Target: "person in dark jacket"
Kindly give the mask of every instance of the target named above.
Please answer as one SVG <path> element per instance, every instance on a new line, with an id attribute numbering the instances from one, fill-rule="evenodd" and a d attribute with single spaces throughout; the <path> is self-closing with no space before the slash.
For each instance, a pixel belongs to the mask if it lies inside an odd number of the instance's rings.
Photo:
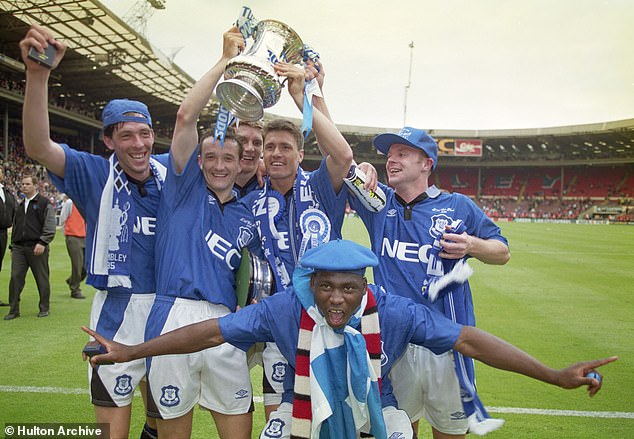
<path id="1" fill-rule="evenodd" d="M 2 269 L 2 265 L 8 241 L 8 228 L 12 227 L 14 214 L 16 207 L 16 200 L 14 195 L 4 185 L 4 171 L 2 167 L 0 167 L 0 272 Z M 0 306 L 8 306 L 9 304 L 0 300 Z"/>
<path id="2" fill-rule="evenodd" d="M 30 174 L 22 177 L 21 188 L 25 198 L 21 200 L 15 212 L 12 231 L 11 248 L 12 263 L 9 289 L 10 311 L 3 320 L 11 320 L 20 316 L 19 302 L 21 293 L 24 287 L 27 270 L 30 268 L 35 279 L 40 297 L 38 317 L 45 317 L 49 315 L 50 286 L 48 261 L 49 257 L 49 244 L 54 238 L 56 229 L 54 208 L 47 198 L 37 193 L 36 178 Z"/>

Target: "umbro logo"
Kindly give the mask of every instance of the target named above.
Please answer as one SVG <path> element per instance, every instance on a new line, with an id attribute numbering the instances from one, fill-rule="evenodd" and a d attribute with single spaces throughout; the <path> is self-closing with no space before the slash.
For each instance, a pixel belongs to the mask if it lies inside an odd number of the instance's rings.
<path id="1" fill-rule="evenodd" d="M 395 217 L 397 214 L 397 210 L 395 209 L 389 209 L 387 212 L 387 217 Z"/>
<path id="2" fill-rule="evenodd" d="M 249 396 L 249 391 L 245 390 L 246 389 L 242 389 L 235 393 L 235 398 L 237 399 L 241 399 L 245 398 Z"/>
<path id="3" fill-rule="evenodd" d="M 462 411 L 458 411 L 450 414 L 450 419 L 455 420 L 466 419 L 466 416 L 464 412 Z"/>

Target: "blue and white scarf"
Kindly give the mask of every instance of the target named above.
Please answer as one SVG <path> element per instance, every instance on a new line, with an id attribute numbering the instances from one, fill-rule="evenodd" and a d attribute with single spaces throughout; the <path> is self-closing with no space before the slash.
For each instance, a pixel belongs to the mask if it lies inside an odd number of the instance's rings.
<path id="1" fill-rule="evenodd" d="M 355 439 L 361 431 L 369 431 L 376 439 L 388 439 L 381 406 L 380 385 L 381 368 L 380 359 L 380 328 L 376 303 L 371 292 L 367 291 L 359 308 L 343 329 L 335 330 L 329 326 L 324 317 L 315 305 L 313 293 L 310 289 L 310 277 L 313 272 L 300 266 L 295 269 L 293 276 L 293 287 L 304 309 L 307 323 L 312 319 L 315 325 L 301 326 L 298 341 L 298 358 L 309 356 L 309 373 L 305 370 L 306 364 L 296 364 L 295 397 L 291 438 Z M 377 352 L 370 358 L 367 343 L 371 343 Z M 334 394 L 345 395 L 344 400 L 333 398 Z M 345 380 L 339 379 L 343 371 L 347 371 Z"/>
<path id="2" fill-rule="evenodd" d="M 293 189 L 293 196 L 289 210 L 289 238 L 296 264 L 306 250 L 330 241 L 331 224 L 326 214 L 319 209 L 319 203 L 309 183 L 310 174 L 299 167 Z M 291 278 L 283 262 L 277 243 L 280 236 L 276 223 L 283 214 L 286 201 L 284 195 L 272 189 L 268 176 L 265 180 L 265 185 L 253 205 L 252 209 L 262 240 L 264 254 L 274 273 L 277 289 L 282 289 L 291 284 Z"/>
<path id="3" fill-rule="evenodd" d="M 109 159 L 109 174 L 101 195 L 98 219 L 95 229 L 89 270 L 93 275 L 103 275 L 108 276 L 107 287 L 116 287 L 131 288 L 130 269 L 132 263 L 130 259 L 132 238 L 135 216 L 134 205 L 126 176 L 118 161 L 116 154 L 112 154 Z M 165 179 L 166 167 L 153 158 L 150 158 L 150 168 L 160 190 Z"/>
<path id="4" fill-rule="evenodd" d="M 473 272 L 464 259 L 456 260 L 440 258 L 439 254 L 442 249 L 440 245 L 441 233 L 434 242 L 430 251 L 427 274 L 429 282 L 425 291 L 432 302 L 438 298 L 442 298 L 446 316 L 455 322 L 466 324 L 468 320 L 467 310 L 465 304 L 465 290 L 462 286 Z M 461 397 L 464 410 L 468 420 L 469 432 L 478 435 L 484 435 L 501 427 L 505 420 L 491 418 L 476 392 L 474 360 L 461 354 L 457 351 L 453 351 L 455 369 L 461 388 Z M 450 224 L 451 228 L 447 233 L 461 234 L 467 230 L 462 220 L 455 220 Z"/>

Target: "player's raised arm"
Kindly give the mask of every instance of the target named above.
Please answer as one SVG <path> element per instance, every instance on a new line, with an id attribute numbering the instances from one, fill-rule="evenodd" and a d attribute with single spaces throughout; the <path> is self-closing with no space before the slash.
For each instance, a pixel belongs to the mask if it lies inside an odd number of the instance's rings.
<path id="1" fill-rule="evenodd" d="M 196 352 L 222 344 L 224 340 L 217 319 L 210 319 L 176 329 L 140 344 L 131 346 L 118 343 L 108 339 L 91 329 L 82 326 L 82 330 L 96 339 L 101 345 L 105 347 L 108 353 L 92 356 L 90 361 L 93 366 L 103 363 L 113 362 L 118 363 L 125 362 L 144 357 L 172 354 L 180 354 Z"/>
<path id="2" fill-rule="evenodd" d="M 198 143 L 197 123 L 200 113 L 211 98 L 214 88 L 221 77 L 228 61 L 237 55 L 244 47 L 244 40 L 238 29 L 234 26 L 223 34 L 223 54 L 216 64 L 195 83 L 181 104 L 177 113 L 176 123 L 171 146 L 171 151 L 177 174 L 182 171 Z"/>
<path id="3" fill-rule="evenodd" d="M 567 389 L 571 389 L 587 385 L 589 394 L 592 398 L 602 387 L 602 381 L 586 376 L 597 368 L 617 360 L 616 356 L 603 359 L 577 363 L 560 370 L 552 369 L 518 348 L 486 332 L 466 325 L 462 330 L 454 349 L 466 356 L 474 358 L 493 367 L 518 373 L 551 384 Z"/>
<path id="4" fill-rule="evenodd" d="M 59 41 L 55 40 L 51 32 L 46 28 L 33 24 L 20 43 L 21 55 L 26 67 L 26 82 L 23 111 L 23 141 L 27 155 L 43 165 L 57 175 L 63 178 L 65 171 L 65 153 L 61 146 L 51 140 L 48 107 L 48 82 L 51 70 L 58 66 L 66 50 L 66 45 Z M 32 48 L 39 53 L 44 53 L 45 49 L 51 47 L 55 47 L 55 53 L 50 68 L 35 61 L 27 55 Z"/>
<path id="5" fill-rule="evenodd" d="M 315 106 L 313 113 L 313 129 L 318 139 L 323 154 L 327 155 L 327 165 L 331 182 L 335 192 L 339 191 L 343 184 L 343 180 L 347 175 L 353 160 L 353 155 L 350 146 L 331 120 L 327 117 Z M 288 84 L 289 92 L 299 109 L 303 111 L 303 96 L 305 80 L 305 74 L 303 70 L 293 65 L 286 63 L 277 63 L 274 68 L 279 75 L 288 77 Z"/>

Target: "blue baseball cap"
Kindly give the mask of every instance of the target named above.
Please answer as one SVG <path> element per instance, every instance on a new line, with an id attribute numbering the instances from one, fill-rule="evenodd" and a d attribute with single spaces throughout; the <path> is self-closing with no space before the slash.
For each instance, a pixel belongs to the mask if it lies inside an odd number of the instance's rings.
<path id="1" fill-rule="evenodd" d="M 386 155 L 390 147 L 394 144 L 404 144 L 422 150 L 429 158 L 433 159 L 433 169 L 435 169 L 437 164 L 438 150 L 438 144 L 426 131 L 410 127 L 403 127 L 398 134 L 392 133 L 386 133 L 378 135 L 373 142 L 376 149 Z"/>
<path id="2" fill-rule="evenodd" d="M 152 120 L 147 106 L 143 103 L 138 101 L 125 99 L 113 99 L 103 108 L 102 115 L 103 128 L 122 122 L 137 122 L 147 124 L 152 128 Z"/>
<path id="3" fill-rule="evenodd" d="M 369 249 L 352 241 L 339 239 L 330 241 L 322 245 L 307 250 L 302 257 L 299 262 L 302 267 L 316 271 L 349 272 L 363 276 L 367 267 L 373 267 L 378 265 L 378 259 L 374 253 Z"/>

